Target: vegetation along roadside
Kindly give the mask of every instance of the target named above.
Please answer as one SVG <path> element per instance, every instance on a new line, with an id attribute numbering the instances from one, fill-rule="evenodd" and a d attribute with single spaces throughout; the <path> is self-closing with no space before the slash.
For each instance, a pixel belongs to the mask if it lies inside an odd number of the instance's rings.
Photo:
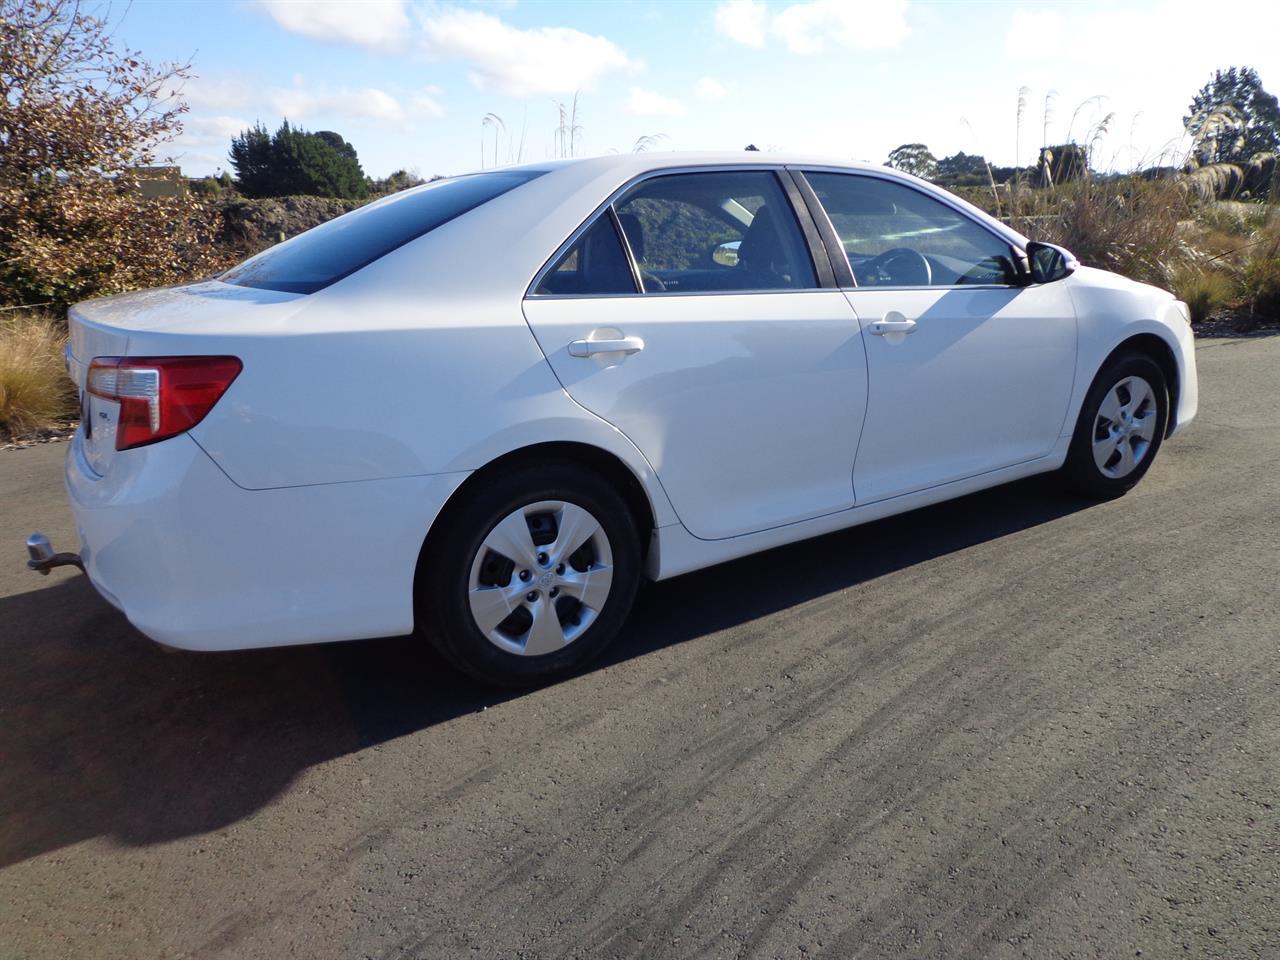
<path id="1" fill-rule="evenodd" d="M 179 94 L 192 63 L 154 63 L 119 45 L 108 21 L 70 0 L 0 0 L 0 186 L 0 441 L 53 434 L 76 414 L 76 400 L 63 366 L 66 306 L 81 299 L 207 277 L 256 252 L 376 198 L 424 182 L 404 169 L 380 180 L 366 176 L 353 145 L 333 131 L 308 132 L 283 119 L 274 133 L 259 122 L 230 141 L 228 159 L 233 172 L 191 180 L 162 162 L 164 148 L 180 134 L 186 107 Z M 1043 146 L 1031 167 L 998 167 L 971 153 L 935 158 L 923 143 L 904 144 L 890 153 L 887 164 L 935 181 L 1002 218 L 1024 234 L 1062 244 L 1087 263 L 1168 288 L 1189 304 L 1199 331 L 1248 332 L 1280 328 L 1280 106 L 1251 68 L 1219 70 L 1191 99 L 1184 122 L 1188 145 L 1180 156 L 1122 174 L 1096 171 L 1094 154 L 1112 119 L 1105 116 L 1079 139 Z M 572 112 L 561 117 L 566 153 L 576 151 L 577 97 Z M 493 161 L 498 163 L 498 118 L 490 113 L 483 123 L 495 131 Z M 664 137 L 659 133 L 638 140 L 634 149 L 647 149 Z M 1017 122 L 1021 140 L 1026 91 L 1019 95 Z"/>

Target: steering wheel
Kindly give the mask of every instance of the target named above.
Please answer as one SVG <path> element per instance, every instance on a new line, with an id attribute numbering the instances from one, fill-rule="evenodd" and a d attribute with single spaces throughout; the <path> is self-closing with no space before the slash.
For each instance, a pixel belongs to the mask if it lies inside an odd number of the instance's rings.
<path id="1" fill-rule="evenodd" d="M 929 286 L 932 280 L 932 271 L 929 261 L 923 254 L 909 248 L 900 247 L 890 249 L 870 258 L 862 264 L 862 272 L 869 275 L 868 280 L 871 285 Z"/>
<path id="2" fill-rule="evenodd" d="M 640 275 L 643 287 L 643 292 L 662 292 L 667 290 L 666 284 L 657 276 L 650 272 L 641 270 Z"/>

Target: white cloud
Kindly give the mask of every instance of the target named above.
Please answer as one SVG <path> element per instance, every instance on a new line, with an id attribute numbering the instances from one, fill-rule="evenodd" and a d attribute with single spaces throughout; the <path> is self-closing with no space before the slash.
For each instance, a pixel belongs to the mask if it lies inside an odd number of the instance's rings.
<path id="1" fill-rule="evenodd" d="M 679 116 L 685 114 L 685 108 L 683 104 L 676 100 L 639 87 L 631 87 L 627 107 L 629 113 L 639 116 Z"/>
<path id="2" fill-rule="evenodd" d="M 298 77 L 293 86 L 272 88 L 266 92 L 266 101 L 273 112 L 296 123 L 320 116 L 398 124 L 418 119 L 439 119 L 445 115 L 445 110 L 439 100 L 443 90 L 434 85 L 421 88 L 402 100 L 379 88 L 331 88 L 307 86 Z"/>
<path id="3" fill-rule="evenodd" d="M 248 80 L 233 76 L 211 77 L 197 76 L 188 81 L 181 90 L 181 98 L 192 108 L 197 110 L 220 111 L 240 110 L 249 104 L 257 91 Z"/>
<path id="4" fill-rule="evenodd" d="M 733 40 L 746 45 L 756 47 L 763 47 L 765 42 L 765 30 L 769 12 L 765 4 L 756 0 L 726 0 L 716 8 L 714 18 L 716 30 Z"/>
<path id="5" fill-rule="evenodd" d="M 387 121 L 401 121 L 406 114 L 398 101 L 386 92 L 376 88 L 325 90 L 297 86 L 292 88 L 276 88 L 270 92 L 269 102 L 275 112 L 294 123 L 316 115 L 334 115 L 353 118 Z"/>
<path id="6" fill-rule="evenodd" d="M 728 92 L 726 86 L 719 81 L 711 77 L 701 77 L 697 84 L 695 91 L 698 98 L 706 100 L 716 100 L 725 97 Z"/>
<path id="7" fill-rule="evenodd" d="M 444 117 L 446 112 L 439 100 L 444 91 L 438 86 L 430 85 L 419 89 L 410 99 L 409 112 L 415 116 L 431 119 L 439 119 Z"/>
<path id="8" fill-rule="evenodd" d="M 1062 15 L 1055 10 L 1042 10 L 1014 9 L 1005 38 L 1006 54 L 1014 61 L 1037 60 L 1050 51 L 1046 48 L 1058 46 L 1066 28 Z"/>
<path id="9" fill-rule="evenodd" d="M 640 65 L 633 61 L 614 43 L 606 38 L 563 27 L 518 29 L 489 14 L 460 8 L 447 8 L 422 20 L 427 51 L 433 56 L 444 59 L 462 59 L 470 62 L 469 78 L 478 89 L 516 96 L 528 96 L 591 90 L 602 75 L 612 71 L 637 69 Z"/>
<path id="10" fill-rule="evenodd" d="M 725 0 L 715 10 L 715 24 L 718 31 L 743 44 L 756 47 L 764 46 L 767 33 L 777 38 L 793 53 L 804 55 L 820 53 L 830 45 L 857 50 L 891 48 L 898 46 L 909 34 L 906 18 L 907 0 L 813 0 L 790 4 L 773 13 L 762 0 Z"/>
<path id="11" fill-rule="evenodd" d="M 375 51 L 397 53 L 415 52 L 439 59 L 467 61 L 470 81 L 481 90 L 522 97 L 592 90 L 602 75 L 617 70 L 635 70 L 641 66 L 609 39 L 567 27 L 516 28 L 473 4 L 466 7 L 435 3 L 410 3 L 406 0 L 258 0 L 263 9 L 285 30 L 315 39 L 349 43 Z"/>
<path id="12" fill-rule="evenodd" d="M 909 33 L 905 17 L 907 0 L 813 0 L 806 3 L 797 3 L 783 9 L 772 18 L 771 28 L 791 52 L 799 54 L 814 54 L 824 50 L 828 41 L 848 49 L 876 49 L 897 47 Z"/>
<path id="13" fill-rule="evenodd" d="M 392 51 L 405 49 L 411 30 L 404 0 L 260 0 L 262 6 L 279 25 L 288 31 L 315 39 L 350 43 L 378 51 Z"/>
<path id="14" fill-rule="evenodd" d="M 183 122 L 183 139 L 190 145 L 204 145 L 219 142 L 226 142 L 253 126 L 251 122 L 241 118 L 230 116 L 200 116 L 185 118 Z"/>

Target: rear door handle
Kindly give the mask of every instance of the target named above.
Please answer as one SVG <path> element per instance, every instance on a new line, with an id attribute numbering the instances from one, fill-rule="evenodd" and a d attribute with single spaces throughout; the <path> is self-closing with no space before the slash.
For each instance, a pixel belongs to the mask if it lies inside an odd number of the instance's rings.
<path id="1" fill-rule="evenodd" d="M 590 340 L 584 339 L 576 340 L 569 343 L 568 348 L 569 354 L 574 357 L 589 357 L 597 355 L 611 353 L 634 354 L 640 352 L 644 347 L 644 342 L 641 338 L 634 336 L 627 336 L 615 339 Z"/>
<path id="2" fill-rule="evenodd" d="M 873 322 L 870 326 L 870 331 L 873 335 L 882 336 L 895 333 L 906 334 L 913 333 L 917 325 L 915 320 L 906 319 L 898 320 L 884 320 Z"/>

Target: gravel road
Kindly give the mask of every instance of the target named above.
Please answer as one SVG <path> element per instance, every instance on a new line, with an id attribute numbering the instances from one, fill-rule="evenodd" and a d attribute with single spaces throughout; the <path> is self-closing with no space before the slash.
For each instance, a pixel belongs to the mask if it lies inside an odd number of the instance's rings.
<path id="1" fill-rule="evenodd" d="M 0 958 L 796 957 L 1277 958 L 1280 944 L 1280 336 L 1201 343 L 1202 415 L 1128 498 L 1102 505 L 1080 503 L 1038 478 L 649 587 L 609 660 L 583 676 L 531 694 L 494 694 L 458 677 L 410 639 L 239 654 L 168 654 L 138 635 L 73 572 L 40 578 L 22 569 L 21 540 L 34 527 L 75 549 L 60 479 L 62 443 L 0 453 L 0 692 Z"/>

